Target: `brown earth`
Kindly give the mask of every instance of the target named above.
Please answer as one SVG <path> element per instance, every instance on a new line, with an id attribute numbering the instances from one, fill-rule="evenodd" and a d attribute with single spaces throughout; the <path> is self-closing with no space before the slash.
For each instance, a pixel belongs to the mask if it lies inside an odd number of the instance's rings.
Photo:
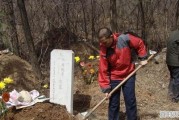
<path id="1" fill-rule="evenodd" d="M 150 61 L 146 66 L 142 68 L 137 72 L 136 91 L 138 110 L 138 118 L 141 120 L 162 120 L 159 116 L 160 111 L 179 111 L 179 103 L 172 103 L 167 97 L 167 90 L 169 78 L 169 74 L 165 62 L 165 51 L 159 53 L 155 59 Z M 38 81 L 35 77 L 33 73 L 32 69 L 29 63 L 16 56 L 9 53 L 10 54 L 6 54 L 0 55 L 0 73 L 1 71 L 0 78 L 2 79 L 5 77 L 12 77 L 15 81 L 13 85 L 8 87 L 9 91 L 15 89 L 19 91 L 23 89 L 30 91 L 31 90 L 36 89 L 42 94 L 46 95 L 46 97 L 49 97 L 49 90 L 42 87 L 44 83 L 49 83 L 48 73 L 46 76 L 48 77 L 42 82 L 36 82 Z M 12 120 L 68 120 L 75 119 L 72 115 L 67 112 L 65 106 L 53 104 L 48 102 L 38 103 L 33 106 L 17 110 L 14 107 L 9 109 L 7 113 L 3 116 L 1 116 L 1 119 Z M 78 113 L 84 112 L 95 106 L 99 101 L 103 99 L 104 95 L 101 92 L 96 79 L 90 84 L 86 84 L 78 65 L 75 65 L 76 69 L 75 68 L 74 91 L 74 116 Z M 107 111 L 108 101 L 105 101 L 102 105 L 97 108 L 89 118 L 91 120 L 107 120 Z M 125 107 L 124 103 L 123 96 L 121 96 L 121 107 L 120 111 L 122 120 L 125 120 Z"/>

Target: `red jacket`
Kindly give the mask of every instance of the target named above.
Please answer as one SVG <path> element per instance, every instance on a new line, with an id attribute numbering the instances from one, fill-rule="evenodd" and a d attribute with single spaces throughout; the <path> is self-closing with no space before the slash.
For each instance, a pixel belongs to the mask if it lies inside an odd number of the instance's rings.
<path id="1" fill-rule="evenodd" d="M 113 42 L 111 47 L 110 48 L 106 48 L 104 45 L 100 44 L 100 57 L 99 70 L 98 81 L 101 88 L 104 93 L 109 91 L 111 89 L 110 84 L 110 80 L 122 80 L 128 76 L 135 68 L 135 66 L 132 60 L 131 51 L 132 48 L 135 49 L 138 55 L 139 59 L 142 59 L 147 57 L 147 55 L 146 48 L 142 39 L 138 37 L 136 37 L 130 34 L 120 34 L 122 35 L 117 34 L 113 34 L 114 41 Z"/>

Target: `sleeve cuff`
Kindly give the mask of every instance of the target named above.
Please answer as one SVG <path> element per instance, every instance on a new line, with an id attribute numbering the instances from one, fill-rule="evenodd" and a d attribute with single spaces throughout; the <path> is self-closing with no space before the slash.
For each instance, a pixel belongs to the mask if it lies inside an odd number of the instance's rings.
<path id="1" fill-rule="evenodd" d="M 107 88 L 101 88 L 101 91 L 104 93 L 109 93 L 111 91 L 111 87 L 110 86 Z"/>
<path id="2" fill-rule="evenodd" d="M 148 56 L 146 55 L 142 57 L 138 57 L 140 61 L 147 60 Z"/>

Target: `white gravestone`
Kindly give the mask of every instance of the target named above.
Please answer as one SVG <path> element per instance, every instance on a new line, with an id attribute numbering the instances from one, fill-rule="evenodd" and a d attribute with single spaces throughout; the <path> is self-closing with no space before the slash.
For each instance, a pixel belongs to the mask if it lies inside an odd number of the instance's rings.
<path id="1" fill-rule="evenodd" d="M 73 114 L 73 87 L 74 69 L 74 54 L 72 50 L 65 50 L 55 49 L 51 52 L 50 69 L 50 102 L 66 106 L 68 112 Z"/>

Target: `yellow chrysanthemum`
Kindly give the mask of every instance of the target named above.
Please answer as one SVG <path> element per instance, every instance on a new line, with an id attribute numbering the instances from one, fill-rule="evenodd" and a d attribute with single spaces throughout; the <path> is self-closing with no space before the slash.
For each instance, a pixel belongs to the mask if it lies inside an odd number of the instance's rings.
<path id="1" fill-rule="evenodd" d="M 76 56 L 75 59 L 76 62 L 79 62 L 80 61 L 80 57 L 78 56 Z"/>
<path id="2" fill-rule="evenodd" d="M 96 58 L 93 56 L 89 56 L 89 58 L 87 58 L 92 60 Z"/>
<path id="3" fill-rule="evenodd" d="M 84 70 L 83 72 L 84 76 L 87 72 L 87 70 Z"/>
<path id="4" fill-rule="evenodd" d="M 0 90 L 3 90 L 5 88 L 6 84 L 4 82 L 0 82 Z"/>
<path id="5" fill-rule="evenodd" d="M 96 56 L 96 58 L 99 58 L 99 56 Z"/>
<path id="6" fill-rule="evenodd" d="M 94 74 L 95 70 L 94 69 L 90 69 L 90 73 L 93 74 Z"/>
<path id="7" fill-rule="evenodd" d="M 42 87 L 44 88 L 48 88 L 48 84 L 46 84 Z"/>
<path id="8" fill-rule="evenodd" d="M 12 79 L 9 77 L 5 78 L 4 78 L 3 82 L 6 84 L 8 84 L 13 83 L 13 79 Z"/>

